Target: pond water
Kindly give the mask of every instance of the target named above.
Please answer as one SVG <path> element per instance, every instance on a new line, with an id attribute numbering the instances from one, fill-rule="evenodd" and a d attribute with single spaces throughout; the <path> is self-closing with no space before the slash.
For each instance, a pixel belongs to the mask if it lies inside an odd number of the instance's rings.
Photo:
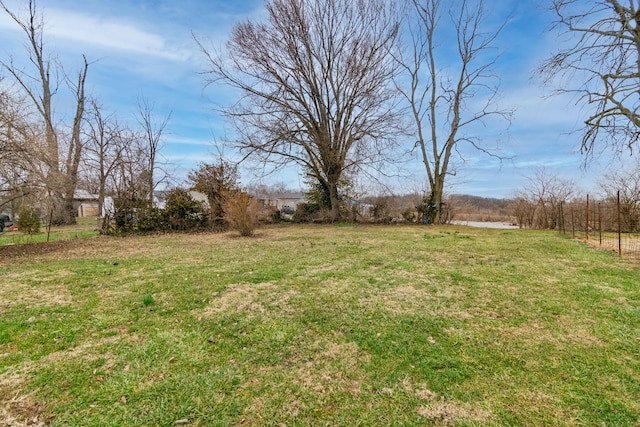
<path id="1" fill-rule="evenodd" d="M 467 226 L 483 228 L 502 229 L 516 229 L 520 228 L 516 225 L 513 225 L 507 222 L 491 222 L 469 221 L 455 221 L 451 222 L 456 225 L 463 225 Z"/>

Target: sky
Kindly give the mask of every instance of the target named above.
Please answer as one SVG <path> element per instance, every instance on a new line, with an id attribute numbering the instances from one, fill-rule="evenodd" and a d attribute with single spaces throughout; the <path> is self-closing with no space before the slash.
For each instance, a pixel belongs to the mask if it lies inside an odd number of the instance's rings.
<path id="1" fill-rule="evenodd" d="M 219 46 L 227 39 L 233 26 L 242 21 L 264 19 L 263 0 L 40 0 L 36 3 L 45 16 L 45 47 L 59 58 L 68 74 L 73 75 L 79 71 L 83 53 L 91 63 L 86 88 L 106 109 L 125 121 L 135 123 L 138 98 L 145 97 L 159 118 L 171 114 L 164 136 L 163 157 L 174 173 L 178 184 L 201 162 L 213 162 L 220 154 L 231 159 L 238 155 L 223 143 L 230 138 L 230 125 L 215 108 L 233 103 L 233 93 L 224 87 L 206 85 L 202 72 L 206 70 L 206 62 L 194 39 L 193 34 L 210 46 Z M 462 152 L 465 161 L 458 166 L 456 176 L 449 177 L 449 192 L 487 197 L 508 198 L 528 185 L 528 178 L 541 169 L 577 183 L 579 191 L 594 193 L 598 188 L 597 183 L 615 167 L 635 161 L 626 154 L 616 159 L 607 152 L 599 153 L 584 167 L 585 156 L 579 153 L 580 134 L 574 132 L 581 124 L 581 109 L 573 99 L 552 97 L 535 73 L 536 68 L 561 42 L 550 28 L 553 17 L 541 6 L 542 0 L 504 0 L 494 12 L 497 22 L 509 14 L 510 20 L 496 44 L 501 54 L 496 70 L 500 78 L 501 105 L 515 111 L 511 124 L 489 123 L 481 137 L 488 146 L 496 146 L 503 161 L 464 147 Z M 404 176 L 387 178 L 382 182 L 395 193 L 425 190 L 426 174 L 419 158 L 415 157 L 399 166 Z M 23 33 L 6 15 L 0 14 L 0 58 L 20 60 L 25 54 Z M 244 167 L 241 171 L 243 184 L 283 184 L 294 191 L 305 185 L 294 168 L 262 176 Z M 4 0 L 6 5 L 20 16 L 25 16 L 25 0 Z M 380 186 L 364 182 L 365 191 L 381 191 Z M 64 116 L 64 99 L 57 112 Z"/>

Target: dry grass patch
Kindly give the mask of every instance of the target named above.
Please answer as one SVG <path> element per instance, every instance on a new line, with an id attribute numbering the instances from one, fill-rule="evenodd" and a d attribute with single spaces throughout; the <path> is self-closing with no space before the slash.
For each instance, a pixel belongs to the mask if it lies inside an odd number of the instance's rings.
<path id="1" fill-rule="evenodd" d="M 360 308 L 365 311 L 380 310 L 393 315 L 443 316 L 451 318 L 470 319 L 474 317 L 459 305 L 467 298 L 462 291 L 452 287 L 442 287 L 422 288 L 407 284 L 372 292 L 360 299 Z"/>
<path id="2" fill-rule="evenodd" d="M 0 309 L 6 309 L 17 306 L 38 307 L 67 306 L 73 304 L 73 299 L 67 288 L 63 282 L 66 272 L 62 271 L 54 277 L 48 277 L 38 280 L 31 284 L 26 282 L 35 280 L 27 273 L 23 274 L 17 273 L 7 274 L 4 279 L 0 281 Z"/>
<path id="3" fill-rule="evenodd" d="M 325 349 L 317 353 L 312 359 L 302 363 L 296 363 L 295 373 L 293 381 L 307 391 L 313 391 L 319 401 L 323 400 L 323 395 L 333 395 L 341 393 L 347 393 L 356 397 L 361 394 L 360 364 L 369 361 L 369 356 L 365 353 L 354 343 L 329 343 L 324 345 Z"/>
<path id="4" fill-rule="evenodd" d="M 438 425 L 458 425 L 462 423 L 479 423 L 483 425 L 490 425 L 491 413 L 478 406 L 463 402 L 452 402 L 441 399 L 433 401 L 429 404 L 418 409 L 418 414 L 430 422 L 434 422 Z"/>
<path id="5" fill-rule="evenodd" d="M 349 342 L 342 343 L 322 340 L 302 346 L 297 353 L 280 365 L 258 368 L 254 373 L 254 377 L 243 385 L 243 389 L 255 389 L 265 386 L 268 391 L 253 398 L 251 402 L 246 408 L 241 419 L 241 425 L 264 425 L 264 420 L 285 421 L 306 425 L 315 419 L 314 414 L 322 414 L 327 415 L 337 410 L 341 404 L 347 404 L 346 400 L 357 400 L 361 397 L 364 377 L 363 365 L 370 361 L 371 356 L 358 347 L 357 343 Z M 270 382 L 269 378 L 280 378 L 277 384 Z"/>
<path id="6" fill-rule="evenodd" d="M 87 376 L 98 382 L 104 382 L 106 376 L 110 374 L 119 361 L 113 353 L 106 349 L 124 342 L 129 343 L 139 343 L 143 341 L 139 336 L 126 333 L 124 329 L 119 328 L 120 335 L 101 338 L 87 341 L 77 346 L 48 354 L 37 361 L 26 361 L 20 364 L 18 368 L 6 372 L 0 375 L 0 426 L 43 426 L 50 422 L 54 417 L 47 405 L 36 400 L 38 390 L 24 391 L 31 388 L 29 384 L 42 368 L 53 370 L 62 369 L 70 364 L 79 364 L 79 366 L 92 366 L 87 371 L 74 373 Z"/>
<path id="7" fill-rule="evenodd" d="M 45 404 L 35 402 L 32 395 L 23 395 L 15 388 L 6 389 L 0 377 L 0 408 L 0 425 L 4 426 L 19 427 L 43 426 L 51 419 L 51 415 Z"/>
<path id="8" fill-rule="evenodd" d="M 265 315 L 272 313 L 275 306 L 280 313 L 285 312 L 291 312 L 295 311 L 290 305 L 290 300 L 299 294 L 293 289 L 285 290 L 273 282 L 266 283 L 240 283 L 228 285 L 226 290 L 217 294 L 212 297 L 211 301 L 206 308 L 197 310 L 192 313 L 196 318 L 214 318 L 218 317 L 222 314 L 235 313 L 242 313 L 248 316 Z"/>
<path id="9" fill-rule="evenodd" d="M 472 423 L 472 424 L 491 425 L 494 415 L 488 410 L 484 408 L 478 403 L 473 403 L 463 402 L 445 398 L 437 393 L 429 389 L 426 384 L 417 384 L 410 378 L 405 378 L 393 388 L 386 388 L 381 391 L 381 394 L 391 399 L 396 399 L 400 398 L 404 395 L 419 399 L 421 403 L 417 409 L 417 414 L 424 419 L 429 421 L 430 425 L 454 425 Z"/>
<path id="10" fill-rule="evenodd" d="M 517 327 L 506 327 L 501 330 L 505 338 L 523 340 L 531 342 L 544 343 L 551 343 L 555 345 L 568 344 L 577 344 L 587 346 L 594 346 L 603 347 L 607 344 L 592 333 L 591 330 L 592 325 L 576 323 L 574 318 L 567 316 L 558 316 L 556 322 L 558 326 L 552 330 L 550 326 L 545 326 L 535 322 L 528 323 Z"/>

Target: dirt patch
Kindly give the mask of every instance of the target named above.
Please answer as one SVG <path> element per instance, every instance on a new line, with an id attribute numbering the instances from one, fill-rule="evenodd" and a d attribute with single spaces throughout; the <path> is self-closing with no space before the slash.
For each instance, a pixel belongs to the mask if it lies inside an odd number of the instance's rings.
<path id="1" fill-rule="evenodd" d="M 4 402 L 0 410 L 0 425 L 16 427 L 31 426 L 43 426 L 46 422 L 52 418 L 52 414 L 48 413 L 46 406 L 33 402 L 25 398 L 20 400 L 12 400 Z"/>
<path id="2" fill-rule="evenodd" d="M 153 257 L 172 256 L 176 250 L 183 247 L 189 250 L 223 242 L 226 234 L 206 233 L 199 234 L 171 234 L 114 236 L 100 235 L 91 237 L 14 245 L 0 246 L 0 258 L 18 261 L 22 259 L 35 260 L 63 260 L 78 258 L 96 258 L 103 257 L 116 260 L 125 259 L 132 255 L 146 257 Z M 159 240 L 163 240 L 165 244 L 158 244 Z"/>
<path id="3" fill-rule="evenodd" d="M 62 252 L 66 251 L 78 245 L 77 240 L 59 240 L 55 241 L 49 242 L 32 243 L 16 245 L 8 245 L 0 246 L 0 258 L 6 260 L 10 260 L 22 258 L 30 258 L 36 256 Z M 82 239 L 84 241 L 90 239 Z"/>

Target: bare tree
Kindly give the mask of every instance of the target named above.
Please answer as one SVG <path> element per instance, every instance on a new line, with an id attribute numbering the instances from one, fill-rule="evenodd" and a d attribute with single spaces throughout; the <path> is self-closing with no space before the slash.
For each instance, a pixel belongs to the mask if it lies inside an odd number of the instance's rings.
<path id="1" fill-rule="evenodd" d="M 224 53 L 213 52 L 196 39 L 208 62 L 208 83 L 221 82 L 240 90 L 241 100 L 224 112 L 235 121 L 238 134 L 238 145 L 248 157 L 280 165 L 296 163 L 322 188 L 329 200 L 332 220 L 339 218 L 339 185 L 346 172 L 377 163 L 397 133 L 398 118 L 394 103 L 395 92 L 389 85 L 397 69 L 389 54 L 396 45 L 399 24 L 388 0 L 268 0 L 266 4 L 266 22 L 243 22 L 234 28 Z"/>
<path id="2" fill-rule="evenodd" d="M 640 159 L 633 164 L 626 168 L 617 170 L 605 176 L 599 183 L 600 187 L 604 194 L 607 201 L 612 202 L 613 205 L 617 204 L 618 195 L 619 195 L 621 219 L 624 229 L 633 232 L 637 232 L 640 227 Z"/>
<path id="3" fill-rule="evenodd" d="M 147 150 L 146 143 L 138 132 L 133 131 L 122 148 L 120 153 L 122 158 L 117 164 L 114 172 L 109 180 L 110 186 L 114 189 L 117 196 L 122 198 L 125 195 L 138 199 L 144 199 L 146 205 L 148 200 L 148 192 L 146 179 L 147 163 Z"/>
<path id="4" fill-rule="evenodd" d="M 485 26 L 490 16 L 483 1 L 460 0 L 451 3 L 439 0 L 407 0 L 406 34 L 410 44 L 398 60 L 404 72 L 397 86 L 410 106 L 416 132 L 416 146 L 420 151 L 427 175 L 433 202 L 439 207 L 442 201 L 446 177 L 456 172 L 452 164 L 454 156 L 459 156 L 459 147 L 463 142 L 486 154 L 497 157 L 495 152 L 486 147 L 472 132 L 489 118 L 495 116 L 508 121 L 513 112 L 498 108 L 496 100 L 499 80 L 492 70 L 498 58 L 498 53 L 492 53 L 493 46 L 504 25 L 487 30 Z M 456 42 L 454 55 L 441 55 L 439 51 L 444 51 L 450 47 L 450 43 L 445 43 L 444 34 L 454 29 Z M 429 220 L 439 223 L 440 209 L 434 209 L 434 217 Z M 453 62 L 444 62 L 446 56 Z M 443 16 L 448 17 L 450 21 L 443 20 Z"/>
<path id="5" fill-rule="evenodd" d="M 142 141 L 144 141 L 144 158 L 146 162 L 143 179 L 144 180 L 146 196 L 150 207 L 153 203 L 154 192 L 157 186 L 167 178 L 168 174 L 160 166 L 158 159 L 159 154 L 162 147 L 162 137 L 171 116 L 171 112 L 162 118 L 158 119 L 153 110 L 153 107 L 146 98 L 141 96 L 138 100 L 138 114 L 137 119 L 142 131 Z M 156 171 L 162 172 L 162 178 L 157 179 Z"/>
<path id="6" fill-rule="evenodd" d="M 79 175 L 79 166 L 82 158 L 84 147 L 84 142 L 82 138 L 82 128 L 84 121 L 85 106 L 86 102 L 85 87 L 86 78 L 89 64 L 83 54 L 83 68 L 78 74 L 77 83 L 69 82 L 69 86 L 73 91 L 76 102 L 75 104 L 76 108 L 70 132 L 67 141 L 67 151 L 65 167 L 62 171 L 64 211 L 62 219 L 64 223 L 74 223 L 77 213 L 74 207 L 74 195 L 77 187 Z"/>
<path id="7" fill-rule="evenodd" d="M 639 101 L 640 83 L 640 4 L 637 0 L 620 1 L 615 0 L 551 0 L 552 7 L 557 17 L 555 27 L 570 36 L 569 46 L 560 49 L 540 67 L 540 72 L 549 84 L 561 79 L 557 93 L 573 94 L 586 109 L 582 141 L 582 151 L 592 154 L 598 141 L 617 150 L 625 148 L 632 150 L 640 135 L 640 105 Z"/>
<path id="8" fill-rule="evenodd" d="M 13 12 L 0 0 L 0 6 L 23 31 L 27 40 L 27 52 L 32 69 L 22 68 L 14 62 L 13 58 L 8 62 L 0 62 L 1 66 L 8 72 L 38 115 L 40 124 L 44 133 L 44 145 L 38 144 L 21 149 L 31 154 L 33 163 L 39 163 L 37 168 L 43 175 L 47 192 L 52 195 L 56 207 L 55 223 L 70 223 L 75 222 L 76 213 L 73 207 L 73 197 L 78 178 L 78 172 L 83 146 L 80 132 L 83 120 L 85 101 L 85 85 L 89 64 L 83 54 L 83 66 L 76 80 L 68 78 L 59 64 L 47 54 L 44 48 L 43 33 L 43 20 L 38 12 L 35 0 L 28 0 L 28 16 L 23 19 Z M 72 122 L 66 135 L 56 127 L 53 100 L 63 79 L 76 100 Z"/>
<path id="9" fill-rule="evenodd" d="M 120 124 L 115 116 L 104 114 L 103 107 L 93 98 L 89 103 L 89 109 L 86 130 L 86 156 L 83 163 L 86 175 L 95 178 L 98 197 L 98 212 L 102 212 L 110 181 L 114 178 L 117 168 L 125 161 L 123 154 L 125 147 L 132 144 L 135 138 L 133 132 Z"/>
<path id="10" fill-rule="evenodd" d="M 34 200 L 44 198 L 43 194 L 44 190 L 42 165 L 32 153 L 41 151 L 38 143 L 43 139 L 39 128 L 34 126 L 30 119 L 30 110 L 25 100 L 9 88 L 4 88 L 0 93 L 0 207 L 7 206 L 12 213 L 18 212 L 24 204 L 34 205 Z"/>
<path id="11" fill-rule="evenodd" d="M 528 223 L 539 229 L 556 229 L 561 227 L 563 219 L 561 215 L 561 205 L 567 202 L 575 196 L 576 185 L 573 181 L 564 179 L 555 174 L 544 169 L 540 169 L 526 179 L 529 181 L 526 189 L 520 193 L 520 198 L 528 201 L 530 205 L 526 213 Z M 533 211 L 530 210 L 533 205 Z"/>

